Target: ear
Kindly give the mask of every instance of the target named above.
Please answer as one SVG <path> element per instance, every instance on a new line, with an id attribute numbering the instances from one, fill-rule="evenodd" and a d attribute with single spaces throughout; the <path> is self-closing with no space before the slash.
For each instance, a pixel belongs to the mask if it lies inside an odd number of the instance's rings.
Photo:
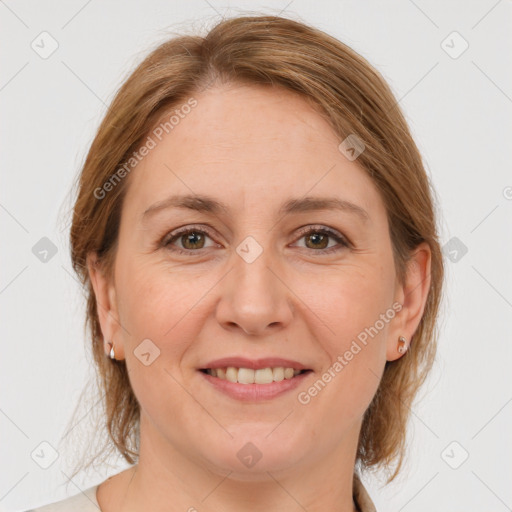
<path id="1" fill-rule="evenodd" d="M 105 274 L 95 252 L 87 255 L 87 265 L 89 276 L 94 292 L 96 300 L 97 313 L 99 320 L 104 341 L 104 349 L 107 356 L 110 352 L 110 348 L 107 344 L 108 341 L 114 344 L 115 356 L 117 360 L 124 359 L 124 349 L 120 329 L 119 315 L 117 310 L 116 293 L 113 278 L 109 279 Z"/>
<path id="2" fill-rule="evenodd" d="M 423 315 L 430 287 L 431 279 L 431 251 L 430 246 L 425 242 L 421 242 L 412 253 L 407 265 L 405 280 L 403 284 L 398 283 L 395 295 L 395 301 L 402 305 L 402 309 L 398 312 L 393 321 L 392 327 L 389 331 L 386 356 L 387 361 L 393 361 L 404 355 L 398 351 L 399 343 L 399 337 L 402 336 L 407 340 L 407 349 L 409 349 L 412 338 L 417 329 Z"/>

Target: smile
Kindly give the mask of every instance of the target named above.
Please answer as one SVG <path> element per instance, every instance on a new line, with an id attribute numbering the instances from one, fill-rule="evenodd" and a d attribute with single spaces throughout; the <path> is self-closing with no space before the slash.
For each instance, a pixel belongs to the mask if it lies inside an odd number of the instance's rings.
<path id="1" fill-rule="evenodd" d="M 198 372 L 214 390 L 239 401 L 252 402 L 267 401 L 278 397 L 298 387 L 308 377 L 313 374 L 313 370 L 301 370 L 288 367 L 269 367 L 256 370 L 245 368 L 227 367 L 212 369 L 202 369 Z"/>
<path id="2" fill-rule="evenodd" d="M 230 367 L 200 370 L 211 376 L 234 383 L 245 384 L 269 384 L 273 382 L 279 382 L 292 379 L 302 373 L 310 371 L 311 370 L 301 370 L 290 367 L 270 367 L 256 370 L 248 368 L 238 368 L 230 366 Z"/>

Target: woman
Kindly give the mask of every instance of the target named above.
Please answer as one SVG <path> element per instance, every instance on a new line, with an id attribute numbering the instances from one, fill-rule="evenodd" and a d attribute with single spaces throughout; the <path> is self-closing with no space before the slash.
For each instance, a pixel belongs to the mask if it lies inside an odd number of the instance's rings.
<path id="1" fill-rule="evenodd" d="M 394 467 L 389 482 L 398 474 L 404 454 L 406 424 L 413 399 L 433 363 L 436 343 L 436 318 L 442 290 L 443 267 L 430 186 L 418 151 L 394 97 L 380 75 L 353 50 L 317 29 L 278 16 L 228 18 L 203 37 L 186 36 L 172 39 L 151 52 L 121 87 L 98 131 L 81 172 L 71 231 L 72 262 L 88 293 L 87 315 L 95 360 L 102 383 L 110 438 L 131 467 L 74 497 L 36 510 L 47 512 L 64 509 L 113 511 L 316 510 L 369 511 L 376 510 L 359 477 L 361 469 Z"/>

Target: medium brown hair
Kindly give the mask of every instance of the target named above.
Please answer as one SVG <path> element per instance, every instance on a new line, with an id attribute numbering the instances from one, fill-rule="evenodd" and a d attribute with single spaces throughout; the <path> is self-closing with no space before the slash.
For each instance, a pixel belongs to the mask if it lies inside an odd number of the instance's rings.
<path id="1" fill-rule="evenodd" d="M 431 282 L 425 309 L 409 350 L 398 360 L 386 363 L 380 386 L 364 416 L 358 444 L 356 462 L 364 469 L 397 465 L 388 482 L 398 474 L 404 457 L 406 426 L 413 400 L 433 364 L 437 340 L 437 318 L 443 283 L 443 263 L 437 232 L 432 190 L 418 150 L 396 100 L 386 82 L 368 62 L 345 44 L 319 30 L 293 20 L 275 16 L 240 16 L 221 21 L 204 37 L 187 35 L 175 37 L 157 47 L 133 72 L 118 91 L 95 136 L 80 174 L 70 236 L 73 267 L 84 286 L 87 300 L 87 322 L 92 340 L 92 351 L 97 370 L 109 439 L 128 463 L 135 463 L 137 458 L 140 411 L 138 402 L 130 385 L 125 361 L 110 360 L 104 353 L 104 343 L 97 313 L 98 306 L 87 270 L 87 256 L 96 252 L 106 276 L 112 275 L 122 204 L 127 188 L 127 178 L 120 181 L 100 200 L 94 192 L 102 187 L 144 142 L 149 133 L 167 113 L 213 83 L 244 83 L 285 88 L 299 94 L 317 108 L 331 124 L 341 141 L 351 134 L 356 134 L 366 147 L 356 160 L 373 181 L 385 204 L 397 275 L 403 284 L 407 263 L 412 251 L 423 241 L 431 248 Z"/>

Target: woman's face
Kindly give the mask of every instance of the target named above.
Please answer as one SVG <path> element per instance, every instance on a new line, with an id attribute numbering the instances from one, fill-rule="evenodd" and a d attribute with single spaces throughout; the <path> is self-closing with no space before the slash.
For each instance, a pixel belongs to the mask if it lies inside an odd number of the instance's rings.
<path id="1" fill-rule="evenodd" d="M 289 92 L 250 86 L 231 85 L 214 88 L 193 96 L 198 103 L 159 139 L 130 175 L 123 207 L 113 281 L 108 283 L 108 297 L 100 309 L 104 336 L 114 341 L 118 359 L 126 359 L 131 383 L 141 407 L 141 447 L 169 457 L 179 454 L 214 471 L 226 470 L 248 479 L 258 472 L 306 468 L 322 461 L 346 459 L 353 463 L 362 418 L 376 391 L 386 360 L 397 359 L 397 336 L 413 334 L 404 331 L 404 292 L 396 277 L 385 207 L 372 181 L 361 168 L 338 149 L 340 141 L 327 122 L 301 98 Z M 205 373 L 206 368 L 245 367 L 243 371 L 227 370 L 230 380 L 257 379 L 260 384 L 234 383 Z M 291 378 L 289 368 L 310 370 Z"/>

